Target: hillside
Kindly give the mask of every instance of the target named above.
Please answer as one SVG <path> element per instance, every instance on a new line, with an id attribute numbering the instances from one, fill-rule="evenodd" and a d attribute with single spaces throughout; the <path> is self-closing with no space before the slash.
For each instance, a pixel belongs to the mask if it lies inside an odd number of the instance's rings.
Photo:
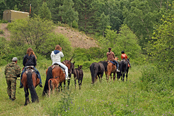
<path id="1" fill-rule="evenodd" d="M 98 47 L 97 42 L 92 38 L 91 38 L 84 34 L 78 31 L 71 29 L 67 27 L 63 27 L 59 26 L 55 28 L 54 31 L 54 32 L 58 34 L 62 34 L 66 37 L 69 38 L 70 43 L 71 41 L 71 45 L 73 48 L 80 47 L 78 48 L 83 48 L 87 49 L 91 47 Z M 10 31 L 8 31 L 7 26 L 8 24 L 3 23 L 1 24 L 0 25 L 0 30 L 3 30 L 4 33 L 2 34 L 0 34 L 0 37 L 3 37 L 7 39 L 8 40 L 10 40 Z"/>

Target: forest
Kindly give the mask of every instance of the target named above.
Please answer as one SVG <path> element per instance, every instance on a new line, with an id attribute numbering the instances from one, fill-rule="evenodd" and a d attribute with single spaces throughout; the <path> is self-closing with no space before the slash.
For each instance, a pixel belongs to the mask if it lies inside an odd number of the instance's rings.
<path id="1" fill-rule="evenodd" d="M 174 32 L 173 34 L 174 26 L 174 4 L 173 0 L 0 0 L 0 25 L 3 23 L 8 23 L 7 29 L 11 32 L 10 41 L 3 37 L 0 37 L 0 65 L 2 69 L 15 56 L 18 57 L 20 65 L 22 66 L 22 60 L 28 47 L 31 47 L 35 52 L 38 58 L 38 68 L 45 70 L 51 64 L 50 57 L 50 53 L 58 43 L 62 47 L 65 57 L 61 60 L 69 59 L 73 56 L 73 61 L 76 61 L 75 66 L 79 65 L 83 65 L 83 70 L 85 70 L 89 76 L 89 67 L 91 63 L 106 60 L 106 53 L 109 47 L 111 47 L 116 56 L 121 57 L 121 51 L 125 51 L 130 60 L 132 68 L 129 72 L 135 76 L 137 71 L 140 76 L 135 78 L 138 79 L 136 86 L 131 83 L 132 86 L 135 86 L 143 92 L 153 92 L 153 96 L 158 96 L 163 100 L 158 103 L 168 102 L 164 109 L 160 107 L 156 112 L 154 105 L 149 107 L 145 110 L 155 113 L 140 113 L 140 111 L 135 115 L 163 115 L 163 110 L 169 108 L 167 115 L 174 115 L 174 112 L 170 112 L 174 105 L 173 95 L 174 93 L 174 78 L 173 74 L 174 66 Z M 52 31 L 58 26 L 63 26 L 77 30 L 96 40 L 99 47 L 92 47 L 88 49 L 76 47 L 78 48 L 71 47 L 71 44 L 68 39 L 62 34 L 56 34 Z M 30 12 L 30 4 L 31 6 L 31 13 L 28 19 L 21 19 L 13 21 L 9 23 L 3 19 L 3 10 L 15 10 L 19 11 Z M 122 110 L 118 111 L 111 109 L 115 107 L 111 107 L 109 115 L 133 115 L 130 110 L 126 113 Z M 126 95 L 127 97 L 136 95 L 133 93 L 131 96 L 129 91 Z M 98 110 L 94 114 L 91 110 L 87 114 L 93 113 L 92 114 L 97 115 Z M 126 103 L 136 103 L 133 100 Z M 57 115 L 57 111 L 54 111 L 53 115 Z M 0 34 L 5 33 L 1 29 Z M 161 98 L 165 96 L 165 100 Z M 63 115 L 67 115 L 64 111 Z M 129 88 L 127 83 L 126 87 Z M 146 95 L 140 95 L 141 97 Z M 121 84 L 120 86 L 125 84 Z"/>

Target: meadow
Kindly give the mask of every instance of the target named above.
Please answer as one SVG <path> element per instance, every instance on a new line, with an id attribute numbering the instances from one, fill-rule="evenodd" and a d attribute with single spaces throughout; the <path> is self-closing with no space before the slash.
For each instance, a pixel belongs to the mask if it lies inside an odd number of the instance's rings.
<path id="1" fill-rule="evenodd" d="M 161 115 L 170 116 L 174 116 L 174 92 L 172 89 L 168 90 L 166 94 L 161 94 L 152 90 L 150 91 L 145 91 L 141 89 L 141 83 L 142 83 L 140 79 L 142 75 L 142 71 L 144 70 L 144 66 L 133 65 L 129 72 L 129 77 L 127 82 L 123 82 L 119 80 L 114 81 L 110 80 L 107 82 L 104 74 L 101 84 L 98 79 L 94 85 L 91 84 L 91 77 L 89 69 L 84 69 L 84 77 L 81 90 L 78 89 L 78 85 L 75 90 L 74 79 L 72 75 L 70 87 L 69 91 L 67 89 L 61 92 L 57 92 L 49 98 L 48 96 L 42 96 L 43 88 L 39 87 L 40 86 L 36 87 L 36 91 L 39 97 L 39 103 L 31 103 L 24 107 L 25 98 L 24 94 L 24 90 L 19 88 L 19 78 L 17 81 L 16 100 L 14 101 L 9 100 L 7 95 L 6 88 L 7 87 L 5 78 L 4 74 L 4 70 L 5 66 L 1 66 L 0 69 L 0 116 L 10 116 L 8 115 L 17 116 L 55 116 L 59 115 L 64 116 L 64 115 L 69 116 L 126 116 L 124 115 L 131 116 L 163 116 Z M 45 72 L 47 65 L 45 66 L 37 67 L 40 72 L 42 79 L 44 85 L 46 77 Z"/>

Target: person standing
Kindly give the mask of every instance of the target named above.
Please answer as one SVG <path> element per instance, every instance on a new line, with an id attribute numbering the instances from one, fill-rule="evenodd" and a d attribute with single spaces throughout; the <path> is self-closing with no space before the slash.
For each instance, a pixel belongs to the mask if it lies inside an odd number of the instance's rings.
<path id="1" fill-rule="evenodd" d="M 7 84 L 7 93 L 9 97 L 9 100 L 10 98 L 13 102 L 16 98 L 15 96 L 16 92 L 16 81 L 17 77 L 20 77 L 20 74 L 21 70 L 19 66 L 17 64 L 17 59 L 18 61 L 17 57 L 13 57 L 12 62 L 8 64 L 7 65 L 5 68 L 5 73 L 4 71 L 5 75 Z"/>
<path id="2" fill-rule="evenodd" d="M 61 62 L 61 57 L 64 57 L 64 55 L 62 51 L 62 47 L 61 49 L 60 45 L 56 45 L 55 49 L 56 50 L 52 51 L 50 56 L 52 61 L 52 65 L 56 63 L 61 66 L 61 67 L 65 69 L 65 73 L 66 77 L 65 75 L 66 80 L 71 78 L 68 77 L 68 67 L 62 63 Z"/>
<path id="3" fill-rule="evenodd" d="M 115 59 L 115 55 L 114 52 L 111 51 L 111 48 L 108 48 L 109 51 L 108 51 L 106 55 L 107 55 L 107 60 L 109 61 L 113 61 L 117 66 L 116 65 L 117 69 L 117 70 L 115 71 L 120 72 L 120 70 L 118 70 L 119 64 Z"/>

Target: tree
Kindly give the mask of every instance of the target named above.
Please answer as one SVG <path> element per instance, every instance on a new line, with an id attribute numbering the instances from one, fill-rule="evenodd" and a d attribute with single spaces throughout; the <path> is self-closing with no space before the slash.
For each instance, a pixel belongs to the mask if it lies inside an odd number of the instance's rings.
<path id="1" fill-rule="evenodd" d="M 51 13 L 48 7 L 47 8 L 47 3 L 45 2 L 44 1 L 39 11 L 39 16 L 43 19 L 47 20 L 51 20 Z"/>
<path id="2" fill-rule="evenodd" d="M 159 25 L 155 31 L 154 29 L 152 40 L 149 41 L 149 45 L 147 49 L 149 55 L 159 68 L 166 69 L 174 68 L 174 58 L 173 60 L 174 52 L 174 38 L 173 40 L 174 34 L 174 11 L 173 13 L 171 9 L 171 12 L 166 18 L 163 14 L 163 18 L 161 19 L 163 23 L 164 24 Z M 174 10 L 174 5 L 173 8 Z"/>
<path id="3" fill-rule="evenodd" d="M 74 4 L 72 0 L 64 0 L 63 3 L 63 5 L 61 6 L 59 6 L 60 12 L 59 11 L 59 16 L 61 16 L 63 22 L 67 23 L 65 24 L 70 24 L 72 28 L 72 23 L 75 19 L 77 22 L 78 18 L 78 12 L 74 10 L 73 5 L 74 7 Z"/>
<path id="4" fill-rule="evenodd" d="M 107 16 L 103 13 L 105 12 L 103 12 L 100 17 L 101 21 L 100 19 L 101 27 L 101 31 L 103 35 L 104 38 L 104 32 L 107 27 L 108 25 L 109 27 L 109 16 L 107 14 Z"/>
<path id="5" fill-rule="evenodd" d="M 39 48 L 42 44 L 43 43 L 44 43 L 48 36 L 46 35 L 50 33 L 51 33 L 54 27 L 53 28 L 53 23 L 52 21 L 42 20 L 42 19 L 38 17 L 34 17 L 36 18 L 24 19 L 17 20 L 9 24 L 8 27 L 11 32 L 11 40 L 13 45 L 11 46 L 21 46 L 19 47 L 23 48 L 23 46 L 28 45 L 33 46 L 38 52 L 40 51 Z"/>

